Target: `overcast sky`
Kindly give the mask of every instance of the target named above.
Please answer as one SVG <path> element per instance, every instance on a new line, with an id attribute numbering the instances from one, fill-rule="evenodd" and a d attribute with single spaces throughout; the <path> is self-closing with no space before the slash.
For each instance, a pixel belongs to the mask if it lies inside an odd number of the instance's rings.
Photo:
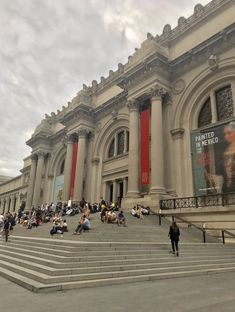
<path id="1" fill-rule="evenodd" d="M 154 35 L 161 34 L 163 26 L 168 23 L 174 26 L 181 15 L 187 17 L 193 13 L 193 7 L 199 1 L 193 0 L 75 0 L 0 0 L 0 145 L 0 174 L 13 176 L 18 174 L 23 164 L 22 159 L 30 154 L 30 148 L 25 145 L 25 141 L 30 137 L 35 127 L 46 114 L 59 109 L 64 105 L 80 90 L 83 83 L 89 85 L 93 79 L 99 80 L 102 75 L 107 76 L 109 69 L 115 70 L 119 62 L 126 63 L 128 55 L 132 54 L 135 47 L 139 47 L 141 42 L 145 39 L 148 31 Z M 210 0 L 201 0 L 202 5 Z"/>

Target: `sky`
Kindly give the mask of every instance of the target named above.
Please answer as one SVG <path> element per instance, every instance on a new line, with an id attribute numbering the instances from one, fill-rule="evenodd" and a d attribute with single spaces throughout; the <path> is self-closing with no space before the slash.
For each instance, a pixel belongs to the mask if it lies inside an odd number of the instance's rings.
<path id="1" fill-rule="evenodd" d="M 0 175 L 17 176 L 23 165 L 23 159 L 31 153 L 30 149 L 24 142 L 30 138 L 35 128 L 44 117 L 45 113 L 49 114 L 67 104 L 82 87 L 83 83 L 90 85 L 93 79 L 99 81 L 101 76 L 107 76 L 110 69 L 116 70 L 118 62 L 125 64 L 129 55 L 133 54 L 135 49 L 145 40 L 148 32 L 154 35 L 162 33 L 163 26 L 168 23 L 175 27 L 180 16 L 189 17 L 193 12 L 194 5 L 199 2 L 194 0 L 55 0 L 0 0 Z M 200 3 L 205 4 L 210 0 L 201 0 Z"/>

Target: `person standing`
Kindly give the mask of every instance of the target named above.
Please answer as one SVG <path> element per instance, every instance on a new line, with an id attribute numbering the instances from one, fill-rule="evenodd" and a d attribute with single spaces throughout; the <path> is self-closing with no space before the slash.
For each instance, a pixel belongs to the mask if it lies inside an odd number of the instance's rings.
<path id="1" fill-rule="evenodd" d="M 172 252 L 174 255 L 176 251 L 176 255 L 179 256 L 178 244 L 180 235 L 180 231 L 178 226 L 176 222 L 174 221 L 173 221 L 171 226 L 170 227 L 168 237 L 170 238 L 172 247 Z"/>

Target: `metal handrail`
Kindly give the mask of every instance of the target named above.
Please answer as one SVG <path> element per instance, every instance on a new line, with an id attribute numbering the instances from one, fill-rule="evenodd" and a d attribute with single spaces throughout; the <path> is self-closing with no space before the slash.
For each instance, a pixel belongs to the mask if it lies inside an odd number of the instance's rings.
<path id="1" fill-rule="evenodd" d="M 172 216 L 172 220 L 177 219 L 184 223 L 188 224 L 189 227 L 193 227 L 202 232 L 203 236 L 203 242 L 206 243 L 206 240 L 207 230 L 212 231 L 221 231 L 222 241 L 223 244 L 225 244 L 225 234 L 226 234 L 234 238 L 235 238 L 235 234 L 227 230 L 223 229 L 220 228 L 220 229 L 207 228 L 203 226 L 204 227 L 201 227 L 193 223 L 182 218 L 178 216 Z M 161 219 L 165 216 L 161 213 L 157 214 L 158 213 L 153 213 L 159 216 L 159 225 L 161 225 Z"/>
<path id="2" fill-rule="evenodd" d="M 185 208 L 193 208 L 219 206 L 231 205 L 235 204 L 235 193 L 222 193 L 218 194 L 211 194 L 198 196 L 188 197 L 176 198 L 172 198 L 164 199 L 160 200 L 160 209 L 163 210 Z"/>

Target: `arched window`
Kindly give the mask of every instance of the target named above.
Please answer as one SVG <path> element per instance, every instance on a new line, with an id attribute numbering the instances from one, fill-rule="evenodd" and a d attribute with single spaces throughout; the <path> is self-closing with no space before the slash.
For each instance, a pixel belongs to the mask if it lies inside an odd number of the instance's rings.
<path id="1" fill-rule="evenodd" d="M 216 91 L 215 96 L 216 94 L 216 98 L 217 116 L 219 121 L 222 120 L 226 119 L 232 116 L 233 114 L 233 103 L 231 87 L 230 86 L 226 86 Z"/>
<path id="2" fill-rule="evenodd" d="M 129 151 L 129 131 L 125 130 L 124 130 L 117 132 L 116 136 L 115 134 L 109 146 L 107 156 L 108 158 L 112 158 L 126 153 Z"/>
<path id="3" fill-rule="evenodd" d="M 211 106 L 211 102 L 209 97 L 204 104 L 199 114 L 198 123 L 198 127 L 202 127 L 211 124 L 212 119 Z"/>
<path id="4" fill-rule="evenodd" d="M 115 147 L 115 139 L 113 139 L 110 144 L 108 152 L 108 158 L 110 158 L 114 157 Z"/>
<path id="5" fill-rule="evenodd" d="M 64 174 L 65 165 L 65 161 L 64 159 L 60 167 L 60 171 L 59 174 L 62 175 Z"/>
<path id="6" fill-rule="evenodd" d="M 117 154 L 120 155 L 124 153 L 125 143 L 125 131 L 122 131 L 118 133 L 117 138 Z"/>

